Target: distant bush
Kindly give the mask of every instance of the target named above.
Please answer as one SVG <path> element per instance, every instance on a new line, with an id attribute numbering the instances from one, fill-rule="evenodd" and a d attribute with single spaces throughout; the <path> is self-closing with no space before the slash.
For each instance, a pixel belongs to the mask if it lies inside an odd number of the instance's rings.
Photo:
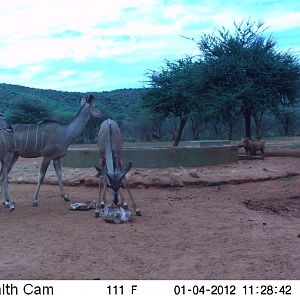
<path id="1" fill-rule="evenodd" d="M 13 124 L 30 123 L 36 123 L 42 120 L 49 119 L 51 118 L 51 114 L 47 107 L 41 102 L 35 100 L 31 100 L 28 99 L 24 100 L 17 100 L 14 105 L 8 117 L 9 121 Z"/>

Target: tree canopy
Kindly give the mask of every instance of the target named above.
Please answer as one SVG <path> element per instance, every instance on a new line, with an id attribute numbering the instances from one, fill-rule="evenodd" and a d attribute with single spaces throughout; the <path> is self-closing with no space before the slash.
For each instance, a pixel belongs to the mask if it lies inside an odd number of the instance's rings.
<path id="1" fill-rule="evenodd" d="M 10 115 L 8 116 L 10 123 L 14 124 L 19 123 L 17 124 L 30 123 L 36 123 L 40 121 L 41 120 L 50 119 L 51 115 L 51 114 L 47 107 L 40 101 L 34 98 L 29 98 L 31 99 L 19 99 L 14 103 L 13 108 L 11 111 Z"/>
<path id="2" fill-rule="evenodd" d="M 147 107 L 152 107 L 153 111 L 171 113 L 180 119 L 180 124 L 184 126 L 190 113 L 196 110 L 207 117 L 231 126 L 235 122 L 236 118 L 243 117 L 245 121 L 245 135 L 251 138 L 251 117 L 255 119 L 256 125 L 259 126 L 263 115 L 266 111 L 278 110 L 278 107 L 295 105 L 299 90 L 300 66 L 296 55 L 289 51 L 277 51 L 276 42 L 271 35 L 265 35 L 266 28 L 263 23 L 248 20 L 238 24 L 234 23 L 234 31 L 223 28 L 211 34 L 202 34 L 196 42 L 199 49 L 199 56 L 193 58 L 189 57 L 172 62 L 167 61 L 166 65 L 158 71 L 152 71 L 149 76 L 151 89 L 146 95 L 144 103 Z M 180 138 L 181 126 L 177 138 Z M 177 139 L 173 145 L 179 144 Z"/>
<path id="3" fill-rule="evenodd" d="M 265 30 L 263 23 L 259 22 L 252 22 L 248 21 L 233 25 L 235 29 L 233 33 L 223 28 L 214 34 L 208 35 L 203 35 L 197 43 L 201 54 L 205 61 L 203 69 L 203 78 L 205 82 L 205 89 L 201 91 L 206 93 L 208 99 L 217 103 L 216 108 L 221 106 L 221 112 L 226 106 L 228 111 L 232 111 L 237 115 L 242 113 L 245 119 L 246 136 L 251 137 L 251 117 L 258 113 L 262 113 L 269 109 L 276 107 L 284 102 L 288 105 L 295 103 L 298 90 L 297 84 L 300 74 L 300 70 L 299 63 L 296 56 L 291 51 L 281 52 L 276 49 L 276 43 L 271 36 L 265 36 L 264 32 Z"/>
<path id="4" fill-rule="evenodd" d="M 158 71 L 152 71 L 149 73 L 150 83 L 150 88 L 146 93 L 143 99 L 143 104 L 144 108 L 149 109 L 156 113 L 162 114 L 166 116 L 171 114 L 179 118 L 179 128 L 174 140 L 174 146 L 177 146 L 181 137 L 183 129 L 188 119 L 190 113 L 196 109 L 197 102 L 195 98 L 199 96 L 194 92 L 197 68 L 196 69 L 197 62 L 196 64 L 190 56 L 176 61 L 165 61 L 165 65 Z"/>

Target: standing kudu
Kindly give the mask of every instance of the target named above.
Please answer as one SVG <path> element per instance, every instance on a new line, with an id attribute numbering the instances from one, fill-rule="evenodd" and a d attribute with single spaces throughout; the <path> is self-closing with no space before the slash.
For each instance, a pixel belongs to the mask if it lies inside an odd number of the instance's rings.
<path id="1" fill-rule="evenodd" d="M 115 121 L 108 119 L 101 124 L 98 135 L 99 161 L 100 167 L 94 166 L 100 175 L 99 182 L 99 199 L 96 208 L 95 217 L 99 217 L 100 213 L 100 208 L 104 208 L 106 191 L 107 187 L 112 191 L 113 204 L 118 204 L 118 194 L 120 193 L 123 205 L 128 206 L 124 202 L 124 197 L 121 191 L 121 189 L 125 187 L 132 202 L 133 207 L 137 215 L 141 215 L 141 210 L 136 205 L 135 201 L 134 201 L 125 178 L 126 173 L 131 169 L 131 162 L 124 166 L 122 166 L 121 151 L 122 153 L 122 138 L 119 126 Z M 101 191 L 101 182 L 103 178 L 104 189 Z"/>
<path id="2" fill-rule="evenodd" d="M 58 179 L 60 190 L 60 195 L 65 201 L 69 201 L 64 189 L 62 182 L 61 159 L 66 153 L 68 147 L 73 140 L 81 134 L 91 116 L 97 117 L 101 117 L 101 112 L 94 106 L 94 97 L 91 93 L 87 98 L 81 98 L 81 107 L 74 119 L 68 125 L 61 125 L 54 121 L 42 121 L 37 124 L 18 124 L 12 125 L 12 138 L 10 150 L 11 154 L 11 159 L 7 168 L 8 174 L 19 157 L 32 158 L 43 157 L 42 163 L 40 169 L 37 188 L 34 195 L 33 206 L 38 206 L 39 201 L 38 197 L 39 191 L 49 165 L 52 160 L 53 164 Z"/>

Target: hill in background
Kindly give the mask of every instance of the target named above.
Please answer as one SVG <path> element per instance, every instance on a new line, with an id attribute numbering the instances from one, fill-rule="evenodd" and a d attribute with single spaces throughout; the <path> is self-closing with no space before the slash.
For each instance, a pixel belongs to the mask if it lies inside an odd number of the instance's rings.
<path id="1" fill-rule="evenodd" d="M 1 83 L 0 86 L 0 112 L 3 113 L 8 119 L 16 108 L 16 104 L 20 101 L 37 102 L 47 108 L 50 113 L 51 118 L 58 121 L 66 121 L 71 118 L 79 110 L 81 97 L 86 96 L 88 93 L 69 92 L 31 88 L 17 85 L 5 84 Z M 97 107 L 104 112 L 108 116 L 120 120 L 126 119 L 130 111 L 140 103 L 141 97 L 145 89 L 120 89 L 118 90 L 99 92 L 92 92 L 95 97 Z"/>

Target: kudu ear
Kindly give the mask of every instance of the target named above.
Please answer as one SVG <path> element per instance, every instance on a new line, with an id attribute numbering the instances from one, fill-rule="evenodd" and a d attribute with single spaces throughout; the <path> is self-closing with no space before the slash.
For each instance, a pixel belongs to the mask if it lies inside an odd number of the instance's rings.
<path id="1" fill-rule="evenodd" d="M 100 167 L 100 168 L 96 166 L 94 166 L 98 173 L 100 177 L 103 176 L 104 176 L 105 180 L 108 182 L 112 181 L 111 180 L 111 178 L 107 172 Z"/>
<path id="2" fill-rule="evenodd" d="M 91 105 L 93 104 L 94 100 L 94 95 L 93 94 L 89 94 L 86 99 L 86 102 Z"/>
<path id="3" fill-rule="evenodd" d="M 132 165 L 132 163 L 130 162 L 126 165 L 124 165 L 126 166 L 122 168 L 119 174 L 120 174 L 119 176 L 119 180 L 121 181 L 129 171 L 131 169 Z"/>

